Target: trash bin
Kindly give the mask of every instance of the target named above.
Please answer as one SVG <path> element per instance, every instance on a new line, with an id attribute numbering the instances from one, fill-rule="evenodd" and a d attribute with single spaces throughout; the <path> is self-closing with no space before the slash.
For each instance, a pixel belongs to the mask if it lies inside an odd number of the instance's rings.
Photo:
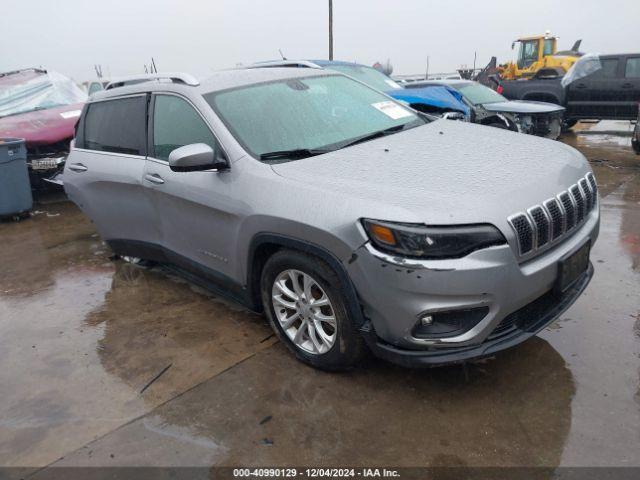
<path id="1" fill-rule="evenodd" d="M 0 218 L 22 216 L 30 211 L 33 203 L 26 159 L 26 148 L 24 139 L 10 138 L 0 138 Z"/>

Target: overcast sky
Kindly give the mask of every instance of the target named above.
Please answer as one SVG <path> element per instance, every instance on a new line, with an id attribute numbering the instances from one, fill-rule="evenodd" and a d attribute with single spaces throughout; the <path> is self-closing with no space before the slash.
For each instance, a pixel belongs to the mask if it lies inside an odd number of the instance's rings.
<path id="1" fill-rule="evenodd" d="M 201 77 L 216 69 L 233 67 L 237 64 L 279 58 L 278 48 L 290 59 L 323 58 L 328 57 L 327 24 L 328 0 L 114 0 L 102 1 L 60 0 L 3 0 L 0 21 L 0 71 L 40 65 L 57 70 L 80 81 L 94 77 L 93 64 L 101 64 L 105 74 L 120 75 L 144 72 L 144 64 L 154 57 L 159 70 L 189 72 Z M 471 66 L 477 50 L 478 66 L 485 65 L 493 54 L 503 61 L 512 58 L 511 41 L 519 36 L 545 33 L 547 29 L 560 37 L 560 49 L 569 49 L 576 39 L 583 38 L 582 50 L 603 53 L 640 52 L 640 0 L 537 0 L 529 2 L 478 0 L 429 1 L 425 0 L 334 0 L 335 58 L 369 64 L 390 59 L 397 74 L 422 73 L 429 55 L 431 72 L 452 71 L 464 64 Z"/>

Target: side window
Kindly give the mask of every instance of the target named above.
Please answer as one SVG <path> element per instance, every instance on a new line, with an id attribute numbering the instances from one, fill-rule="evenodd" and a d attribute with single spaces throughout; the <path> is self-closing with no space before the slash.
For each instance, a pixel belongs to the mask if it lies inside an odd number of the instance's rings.
<path id="1" fill-rule="evenodd" d="M 88 106 L 87 112 L 84 120 L 83 143 L 84 148 L 93 150 L 134 155 L 146 155 L 146 95 L 126 98 L 110 100 L 92 103 Z"/>
<path id="2" fill-rule="evenodd" d="M 179 97 L 171 95 L 157 95 L 155 99 L 153 125 L 153 142 L 155 154 L 155 158 L 167 160 L 172 151 L 183 146 L 196 143 L 206 143 L 215 151 L 217 143 L 214 136 L 206 123 L 194 108 L 185 100 Z"/>
<path id="3" fill-rule="evenodd" d="M 628 58 L 626 62 L 625 75 L 626 78 L 640 78 L 640 57 L 634 57 L 632 58 Z"/>
<path id="4" fill-rule="evenodd" d="M 100 82 L 92 82 L 89 84 L 88 91 L 88 95 L 91 95 L 96 92 L 104 90 L 104 88 Z"/>
<path id="5" fill-rule="evenodd" d="M 592 74 L 591 78 L 615 78 L 617 73 L 618 63 L 618 58 L 611 58 L 609 59 L 601 59 L 601 64 L 602 68 L 598 69 Z"/>

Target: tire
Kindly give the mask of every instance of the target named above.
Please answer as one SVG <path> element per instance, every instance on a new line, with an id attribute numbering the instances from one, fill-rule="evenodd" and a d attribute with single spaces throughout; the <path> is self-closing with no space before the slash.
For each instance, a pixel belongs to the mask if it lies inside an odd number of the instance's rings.
<path id="1" fill-rule="evenodd" d="M 366 354 L 364 340 L 348 314 L 347 301 L 342 291 L 341 282 L 335 271 L 319 258 L 292 250 L 280 250 L 270 257 L 263 268 L 260 285 L 262 302 L 269 322 L 279 338 L 295 356 L 299 360 L 318 369 L 334 371 L 352 368 L 360 362 Z M 297 319 L 287 327 L 288 322 L 297 315 Z M 296 307 L 292 308 L 284 306 L 281 301 Z M 306 297 L 307 293 L 314 299 L 309 301 Z M 313 301 L 321 306 L 313 307 Z M 329 320 L 332 316 L 335 320 L 333 324 Z M 295 278 L 297 282 L 297 287 L 292 283 Z M 305 279 L 305 275 L 310 279 L 307 284 Z"/>
<path id="2" fill-rule="evenodd" d="M 562 122 L 561 132 L 564 133 L 569 132 L 572 128 L 572 127 L 576 125 L 578 121 L 576 120 L 566 120 Z"/>
<path id="3" fill-rule="evenodd" d="M 555 118 L 557 119 L 552 119 L 549 123 L 549 131 L 544 137 L 549 139 L 556 140 L 558 139 L 561 133 L 562 127 L 562 120 Z"/>

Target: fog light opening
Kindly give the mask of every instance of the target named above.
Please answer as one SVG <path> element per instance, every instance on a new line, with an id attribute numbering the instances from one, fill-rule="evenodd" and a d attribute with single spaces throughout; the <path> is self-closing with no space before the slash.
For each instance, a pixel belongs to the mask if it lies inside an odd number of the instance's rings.
<path id="1" fill-rule="evenodd" d="M 433 324 L 433 317 L 430 315 L 425 315 L 421 317 L 420 320 L 422 326 L 429 326 Z"/>
<path id="2" fill-rule="evenodd" d="M 418 315 L 418 320 L 413 329 L 413 336 L 421 339 L 451 337 L 463 334 L 478 324 L 489 312 L 489 306 L 484 306 L 480 307 L 467 308 L 436 312 L 422 313 Z"/>

